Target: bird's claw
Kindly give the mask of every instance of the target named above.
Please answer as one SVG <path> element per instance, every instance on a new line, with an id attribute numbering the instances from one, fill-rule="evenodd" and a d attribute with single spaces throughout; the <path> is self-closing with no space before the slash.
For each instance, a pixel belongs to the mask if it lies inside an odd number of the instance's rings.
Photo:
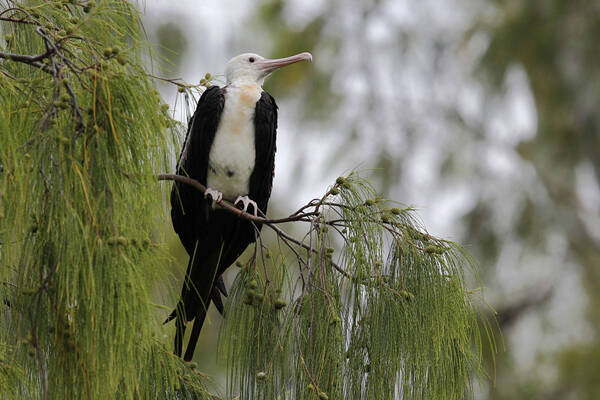
<path id="1" fill-rule="evenodd" d="M 257 216 L 258 207 L 256 202 L 252 200 L 247 196 L 238 196 L 234 203 L 237 206 L 238 203 L 241 202 L 243 203 L 243 212 L 247 212 L 248 206 L 251 205 L 253 206 L 253 214 L 256 218 Z"/>
<path id="2" fill-rule="evenodd" d="M 221 201 L 223 197 L 222 193 L 217 190 L 211 188 L 207 188 L 204 194 L 205 199 L 206 198 L 210 197 L 212 200 L 212 205 L 213 209 L 215 207 L 215 203 Z"/>

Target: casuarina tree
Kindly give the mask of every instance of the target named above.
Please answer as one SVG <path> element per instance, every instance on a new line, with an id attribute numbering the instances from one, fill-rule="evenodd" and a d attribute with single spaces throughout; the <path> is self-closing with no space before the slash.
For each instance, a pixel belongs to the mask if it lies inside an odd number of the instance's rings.
<path id="1" fill-rule="evenodd" d="M 74 1 L 0 1 L 0 25 L 3 37 L 0 49 L 0 269 L 2 318 L 0 324 L 0 392 L 3 398 L 84 399 L 119 398 L 209 399 L 218 398 L 206 389 L 207 377 L 192 363 L 187 363 L 172 353 L 173 328 L 161 324 L 172 308 L 157 295 L 170 272 L 161 233 L 166 223 L 166 197 L 173 180 L 202 192 L 207 189 L 195 180 L 171 174 L 183 127 L 172 119 L 154 86 L 156 79 L 148 66 L 152 57 L 136 5 L 122 0 Z M 224 398 L 259 399 L 461 399 L 471 394 L 473 381 L 480 376 L 482 340 L 489 338 L 477 319 L 482 294 L 468 288 L 465 279 L 473 276 L 472 261 L 457 244 L 431 236 L 415 219 L 414 211 L 384 199 L 355 171 L 337 179 L 324 194 L 285 218 L 248 215 L 222 199 L 218 204 L 232 214 L 275 232 L 273 241 L 257 235 L 255 247 L 237 263 L 240 268 L 225 305 L 219 345 L 227 364 L 228 382 Z M 192 97 L 204 88 L 168 79 Z M 210 75 L 201 83 L 211 86 Z"/>

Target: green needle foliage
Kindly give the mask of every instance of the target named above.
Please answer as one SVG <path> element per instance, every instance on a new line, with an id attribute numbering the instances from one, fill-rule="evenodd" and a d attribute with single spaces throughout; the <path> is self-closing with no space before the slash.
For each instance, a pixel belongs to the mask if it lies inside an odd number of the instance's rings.
<path id="1" fill-rule="evenodd" d="M 171 354 L 171 342 L 160 325 L 165 313 L 153 304 L 152 290 L 165 276 L 166 257 L 157 232 L 164 210 L 164 197 L 155 175 L 168 170 L 175 126 L 143 66 L 148 51 L 136 7 L 125 1 L 0 1 L 0 24 L 3 40 L 0 50 L 0 287 L 2 314 L 0 325 L 0 394 L 2 398 L 97 399 L 214 399 L 204 387 L 206 377 Z M 219 345 L 228 365 L 228 398 L 255 399 L 460 399 L 466 397 L 481 365 L 481 340 L 476 317 L 477 297 L 465 288 L 464 279 L 472 264 L 456 244 L 431 237 L 414 222 L 410 209 L 390 208 L 357 173 L 338 180 L 326 194 L 283 221 L 261 221 L 277 232 L 277 241 L 269 251 L 259 235 L 253 257 L 242 267 L 230 292 Z M 300 241 L 279 228 L 280 223 L 308 224 L 307 234 Z M 170 80 L 186 92 L 193 88 Z"/>
<path id="2" fill-rule="evenodd" d="M 125 1 L 1 1 L 3 45 L 0 49 L 0 294 L 3 301 L 0 328 L 0 397 L 19 399 L 184 398 L 205 393 L 201 378 L 172 355 L 170 345 L 161 340 L 161 324 L 149 293 L 158 273 L 164 273 L 165 258 L 153 235 L 162 208 L 162 197 L 154 177 L 155 173 L 167 169 L 168 127 L 172 124 L 142 66 L 144 41 L 137 9 Z M 37 58 L 20 58 L 13 55 L 42 56 Z"/>
<path id="3" fill-rule="evenodd" d="M 477 320 L 477 298 L 465 288 L 464 275 L 471 267 L 471 261 L 457 244 L 435 238 L 419 229 L 412 217 L 412 209 L 389 208 L 390 203 L 379 198 L 370 185 L 355 174 L 340 178 L 321 200 L 310 203 L 296 220 L 310 223 L 309 231 L 301 245 L 279 234 L 278 254 L 274 256 L 259 246 L 253 258 L 241 270 L 233 286 L 222 329 L 220 346 L 229 366 L 229 396 L 240 393 L 240 399 L 424 399 L 463 399 L 471 393 L 470 381 L 480 373 L 482 339 Z"/>

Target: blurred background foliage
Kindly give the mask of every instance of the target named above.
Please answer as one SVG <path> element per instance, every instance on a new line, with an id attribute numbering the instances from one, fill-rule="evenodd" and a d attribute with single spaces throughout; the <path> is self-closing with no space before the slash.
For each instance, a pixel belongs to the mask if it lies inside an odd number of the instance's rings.
<path id="1" fill-rule="evenodd" d="M 600 347 L 599 336 L 600 308 L 600 141 L 599 132 L 600 58 L 596 41 L 600 34 L 600 2 L 583 0 L 461 0 L 457 2 L 381 0 L 325 1 L 225 1 L 211 4 L 188 2 L 147 1 L 145 25 L 162 61 L 160 73 L 195 83 L 207 72 L 219 76 L 228 58 L 244 51 L 254 51 L 268 57 L 280 57 L 311 50 L 314 64 L 290 67 L 273 75 L 265 86 L 281 106 L 277 166 L 271 215 L 281 215 L 322 191 L 342 171 L 357 167 L 369 171 L 377 189 L 387 196 L 418 207 L 424 222 L 433 234 L 449 237 L 468 246 L 480 263 L 487 299 L 496 310 L 506 349 L 497 359 L 495 386 L 481 386 L 477 399 L 600 399 Z M 196 359 L 221 382 L 214 350 L 220 318 L 211 313 Z M 163 85 L 163 96 L 177 105 L 183 99 L 174 86 Z M 172 266 L 178 271 L 185 266 L 184 253 L 173 236 L 172 250 L 180 259 Z"/>

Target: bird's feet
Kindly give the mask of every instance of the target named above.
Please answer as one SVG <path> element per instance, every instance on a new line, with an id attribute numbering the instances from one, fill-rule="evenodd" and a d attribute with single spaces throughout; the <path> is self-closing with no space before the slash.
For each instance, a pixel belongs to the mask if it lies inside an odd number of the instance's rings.
<path id="1" fill-rule="evenodd" d="M 222 193 L 217 190 L 211 188 L 207 188 L 204 194 L 205 199 L 206 198 L 210 197 L 212 200 L 212 207 L 214 210 L 215 206 L 215 203 L 221 201 L 223 197 Z"/>
<path id="2" fill-rule="evenodd" d="M 248 196 L 238 196 L 234 203 L 235 206 L 236 204 L 236 207 L 239 202 L 242 202 L 243 206 L 243 212 L 247 212 L 249 204 L 253 206 L 253 214 L 256 218 L 258 210 L 258 208 L 257 203 L 249 198 Z"/>

